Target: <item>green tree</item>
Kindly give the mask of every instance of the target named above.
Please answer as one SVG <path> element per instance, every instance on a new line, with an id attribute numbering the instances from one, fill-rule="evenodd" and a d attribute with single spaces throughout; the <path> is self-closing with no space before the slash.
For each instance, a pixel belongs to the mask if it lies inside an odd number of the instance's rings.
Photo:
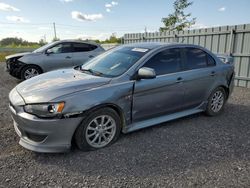
<path id="1" fill-rule="evenodd" d="M 160 32 L 178 30 L 176 31 L 181 31 L 185 29 L 186 28 L 190 28 L 190 26 L 194 25 L 196 20 L 196 18 L 189 18 L 191 17 L 191 13 L 186 14 L 184 11 L 187 8 L 193 4 L 193 2 L 189 2 L 189 0 L 176 0 L 174 3 L 174 13 L 168 15 L 168 17 L 162 18 L 162 21 L 164 25 L 164 27 L 160 27 Z"/>
<path id="2" fill-rule="evenodd" d="M 44 39 L 40 39 L 38 44 L 41 46 L 48 44 L 47 43 Z"/>
<path id="3" fill-rule="evenodd" d="M 109 39 L 104 40 L 106 41 L 102 41 L 102 43 L 116 43 L 120 44 L 121 42 L 121 38 L 118 38 L 114 32 L 109 38 Z"/>
<path id="4" fill-rule="evenodd" d="M 13 47 L 22 46 L 27 46 L 38 45 L 38 43 L 36 42 L 29 42 L 25 40 L 21 39 L 23 38 L 11 37 L 7 37 L 9 38 L 5 38 L 0 41 L 0 46 L 15 46 Z"/>

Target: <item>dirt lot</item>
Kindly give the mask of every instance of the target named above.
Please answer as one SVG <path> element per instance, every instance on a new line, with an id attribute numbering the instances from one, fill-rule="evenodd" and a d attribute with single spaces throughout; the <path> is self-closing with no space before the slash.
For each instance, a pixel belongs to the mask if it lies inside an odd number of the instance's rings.
<path id="1" fill-rule="evenodd" d="M 75 149 L 69 153 L 61 154 L 38 154 L 24 149 L 18 145 L 18 139 L 13 129 L 12 122 L 8 108 L 8 92 L 19 82 L 4 72 L 4 64 L 0 64 L 0 164 L 0 187 L 96 187 L 202 187 L 250 187 L 250 89 L 236 88 L 225 109 L 224 113 L 218 117 L 211 118 L 200 114 L 167 123 L 122 136 L 115 144 L 109 147 L 98 151 L 90 152 L 81 152 Z"/>

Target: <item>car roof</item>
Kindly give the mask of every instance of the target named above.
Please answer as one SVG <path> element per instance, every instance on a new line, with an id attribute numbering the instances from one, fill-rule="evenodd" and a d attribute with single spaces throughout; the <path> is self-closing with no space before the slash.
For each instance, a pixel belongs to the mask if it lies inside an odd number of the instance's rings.
<path id="1" fill-rule="evenodd" d="M 191 44 L 179 43 L 171 43 L 155 42 L 143 42 L 141 43 L 137 43 L 125 44 L 125 46 L 130 47 L 139 48 L 143 48 L 150 49 L 150 50 L 162 47 L 173 46 L 178 47 L 182 46 L 183 48 L 183 46 L 192 47 L 196 47 L 203 48 L 200 46 Z"/>
<path id="2" fill-rule="evenodd" d="M 91 44 L 98 45 L 100 45 L 93 41 L 87 41 L 76 39 L 65 39 L 63 40 L 57 41 L 58 43 L 65 42 L 81 43 Z"/>

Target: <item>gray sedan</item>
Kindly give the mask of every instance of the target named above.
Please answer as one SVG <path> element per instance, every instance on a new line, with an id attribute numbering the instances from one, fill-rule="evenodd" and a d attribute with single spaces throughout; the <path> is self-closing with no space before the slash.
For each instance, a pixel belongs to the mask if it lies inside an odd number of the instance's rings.
<path id="1" fill-rule="evenodd" d="M 100 45 L 93 43 L 74 40 L 63 40 L 61 41 L 57 41 L 46 45 L 32 52 L 14 54 L 6 57 L 6 67 L 8 72 L 13 76 L 20 79 L 25 80 L 38 75 L 42 73 L 57 69 L 71 67 L 82 64 L 86 62 L 92 58 L 104 52 L 105 51 Z"/>
<path id="2" fill-rule="evenodd" d="M 79 149 L 86 151 L 102 148 L 115 142 L 121 132 L 126 133 L 196 113 L 204 112 L 211 117 L 222 113 L 225 104 L 233 89 L 234 69 L 233 65 L 224 63 L 211 52 L 199 46 L 193 45 L 153 43 L 143 43 L 120 46 L 104 53 L 85 64 L 74 69 L 68 69 L 53 71 L 33 78 L 21 83 L 12 90 L 9 95 L 11 113 L 14 121 L 15 130 L 20 137 L 20 144 L 27 149 L 39 152 L 63 152 L 71 148 L 71 143 L 75 142 Z"/>

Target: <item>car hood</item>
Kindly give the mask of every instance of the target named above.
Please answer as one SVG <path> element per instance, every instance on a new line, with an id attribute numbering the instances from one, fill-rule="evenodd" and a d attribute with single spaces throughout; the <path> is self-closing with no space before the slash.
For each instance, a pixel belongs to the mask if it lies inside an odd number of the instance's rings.
<path id="1" fill-rule="evenodd" d="M 15 58 L 25 56 L 23 55 L 28 55 L 33 53 L 31 52 L 25 52 L 23 53 L 19 53 L 10 55 L 5 57 L 7 59 Z"/>
<path id="2" fill-rule="evenodd" d="M 71 69 L 60 69 L 62 70 L 53 71 L 40 75 L 25 81 L 19 84 L 16 88 L 18 92 L 22 97 L 27 104 L 36 103 L 42 103 L 51 101 L 56 98 L 65 95 L 80 91 L 86 90 L 101 86 L 109 83 L 111 79 L 109 78 L 99 77 L 81 72 L 77 70 Z"/>

